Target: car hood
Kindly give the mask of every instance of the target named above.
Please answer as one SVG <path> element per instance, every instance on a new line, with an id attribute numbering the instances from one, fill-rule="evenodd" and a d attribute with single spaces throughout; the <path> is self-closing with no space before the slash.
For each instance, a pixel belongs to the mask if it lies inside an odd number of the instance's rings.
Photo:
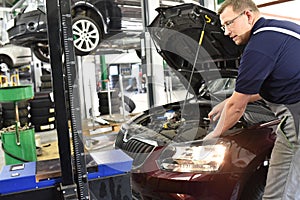
<path id="1" fill-rule="evenodd" d="M 181 5 L 169 7 L 160 7 L 155 10 L 159 13 L 153 21 L 148 27 L 149 32 L 160 55 L 163 57 L 170 67 L 178 71 L 188 80 L 190 80 L 191 71 L 195 70 L 190 84 L 193 88 L 197 92 L 199 85 L 199 80 L 203 79 L 203 76 L 201 72 L 211 69 L 237 69 L 239 59 L 243 49 L 243 46 L 237 46 L 229 37 L 224 35 L 224 32 L 221 28 L 221 24 L 218 16 L 215 12 L 201 6 L 193 4 L 181 4 Z"/>

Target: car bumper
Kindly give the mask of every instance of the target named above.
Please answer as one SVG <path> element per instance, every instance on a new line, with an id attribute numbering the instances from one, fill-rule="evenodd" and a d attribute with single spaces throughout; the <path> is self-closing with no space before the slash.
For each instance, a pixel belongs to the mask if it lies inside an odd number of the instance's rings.
<path id="1" fill-rule="evenodd" d="M 25 56 L 17 57 L 15 65 L 16 67 L 30 64 L 30 63 L 32 59 L 31 55 L 29 56 L 23 55 Z"/>
<path id="2" fill-rule="evenodd" d="M 176 200 L 188 200 L 211 199 L 217 200 L 232 199 L 237 199 L 240 183 L 239 185 L 241 175 L 235 174 L 196 174 L 174 173 L 166 172 L 159 170 L 158 171 L 146 173 L 132 173 L 132 180 L 133 188 L 135 195 L 142 197 L 145 199 L 149 198 L 153 199 Z"/>
<path id="3" fill-rule="evenodd" d="M 35 43 L 43 41 L 47 41 L 47 29 L 46 27 L 42 27 L 33 32 L 27 30 L 25 24 L 24 24 L 13 27 L 9 30 L 8 31 L 9 38 L 12 43 L 16 45 L 26 46 L 30 47 L 32 43 Z"/>

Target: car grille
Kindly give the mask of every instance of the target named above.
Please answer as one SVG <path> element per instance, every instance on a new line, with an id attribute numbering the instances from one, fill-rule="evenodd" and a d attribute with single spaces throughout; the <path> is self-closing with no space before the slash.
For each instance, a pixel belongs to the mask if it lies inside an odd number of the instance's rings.
<path id="1" fill-rule="evenodd" d="M 130 139 L 126 142 L 123 141 L 124 134 L 120 133 L 119 133 L 116 139 L 115 145 L 116 147 L 121 149 L 128 155 L 133 158 L 133 166 L 137 167 L 137 166 L 141 165 L 152 151 L 154 150 L 155 146 L 152 145 L 142 141 L 138 139 Z"/>

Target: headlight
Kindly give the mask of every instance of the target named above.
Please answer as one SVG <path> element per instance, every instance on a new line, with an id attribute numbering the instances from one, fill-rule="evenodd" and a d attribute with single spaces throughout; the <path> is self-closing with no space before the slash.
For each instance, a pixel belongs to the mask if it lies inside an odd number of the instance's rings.
<path id="1" fill-rule="evenodd" d="M 176 172 L 207 172 L 218 171 L 223 162 L 227 148 L 228 144 L 224 143 L 210 144 L 203 144 L 197 145 L 193 143 L 183 143 L 179 144 L 171 145 L 165 149 L 158 161 L 158 163 L 162 169 L 171 171 Z"/>

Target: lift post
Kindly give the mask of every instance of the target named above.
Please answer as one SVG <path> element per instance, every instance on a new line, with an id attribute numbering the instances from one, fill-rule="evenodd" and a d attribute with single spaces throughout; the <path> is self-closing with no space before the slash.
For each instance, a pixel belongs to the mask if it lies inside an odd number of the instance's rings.
<path id="1" fill-rule="evenodd" d="M 74 199 L 74 195 L 70 197 L 70 193 L 76 194 L 77 190 L 77 199 L 84 200 L 90 199 L 89 196 L 87 176 L 83 141 L 80 109 L 78 81 L 76 83 L 77 72 L 76 57 L 74 51 L 72 28 L 72 21 L 70 9 L 70 0 L 58 0 L 53 2 L 53 0 L 46 0 L 47 13 L 48 35 L 50 54 L 50 61 L 52 70 L 54 99 L 55 100 L 57 127 L 58 142 L 62 175 L 62 179 L 61 188 L 67 199 Z M 74 167 L 76 172 L 76 179 L 74 182 L 74 175 L 72 169 L 71 151 L 69 146 L 70 142 L 69 131 L 68 127 L 67 104 L 65 96 L 65 87 L 67 87 L 71 122 L 74 163 Z M 64 62 L 62 61 L 62 57 L 64 57 Z"/>

